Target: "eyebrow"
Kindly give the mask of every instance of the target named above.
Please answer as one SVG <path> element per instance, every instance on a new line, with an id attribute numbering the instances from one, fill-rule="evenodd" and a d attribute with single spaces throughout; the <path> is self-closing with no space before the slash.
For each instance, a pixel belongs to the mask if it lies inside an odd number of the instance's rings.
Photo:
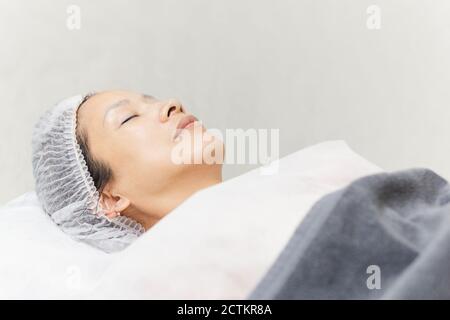
<path id="1" fill-rule="evenodd" d="M 151 100 L 151 101 L 156 99 L 155 97 L 147 94 L 142 94 L 142 99 L 145 100 Z"/>

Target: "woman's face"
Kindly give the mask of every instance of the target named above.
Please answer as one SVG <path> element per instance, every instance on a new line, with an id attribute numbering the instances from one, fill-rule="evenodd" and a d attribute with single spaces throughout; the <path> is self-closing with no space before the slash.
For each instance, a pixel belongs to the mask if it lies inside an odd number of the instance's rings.
<path id="1" fill-rule="evenodd" d="M 146 215 L 160 218 L 203 185 L 207 186 L 214 179 L 217 183 L 221 178 L 222 161 L 212 164 L 202 163 L 179 163 L 174 157 L 174 151 L 180 148 L 180 140 L 190 141 L 189 146 L 193 146 L 194 142 L 201 136 L 200 148 L 184 148 L 183 153 L 192 159 L 202 153 L 208 145 L 213 144 L 217 154 L 223 154 L 223 144 L 208 133 L 199 121 L 195 121 L 177 99 L 159 100 L 151 96 L 127 91 L 107 91 L 96 94 L 87 100 L 78 110 L 78 128 L 85 133 L 92 158 L 107 164 L 112 171 L 113 178 L 105 189 L 104 196 L 108 197 L 111 205 L 116 205 L 123 212 L 129 211 L 131 215 L 139 216 Z M 182 126 L 191 123 L 184 129 L 180 129 Z"/>

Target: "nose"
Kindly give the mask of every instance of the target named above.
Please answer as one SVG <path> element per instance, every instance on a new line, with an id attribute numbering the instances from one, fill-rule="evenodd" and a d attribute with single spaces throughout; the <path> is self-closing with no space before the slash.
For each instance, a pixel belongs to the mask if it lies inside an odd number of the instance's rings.
<path id="1" fill-rule="evenodd" d="M 161 109 L 160 118 L 161 122 L 165 122 L 172 116 L 177 113 L 184 112 L 183 107 L 180 101 L 176 99 L 170 99 L 165 103 Z"/>

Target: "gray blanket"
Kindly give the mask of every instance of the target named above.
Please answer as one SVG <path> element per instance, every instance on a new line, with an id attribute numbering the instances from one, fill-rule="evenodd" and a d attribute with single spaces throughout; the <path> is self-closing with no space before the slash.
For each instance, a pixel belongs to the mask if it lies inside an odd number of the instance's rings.
<path id="1" fill-rule="evenodd" d="M 432 171 L 425 169 L 412 169 L 404 171 L 371 175 L 355 181 L 345 188 L 325 196 L 314 205 L 303 222 L 298 227 L 286 246 L 270 269 L 249 297 L 249 299 L 450 299 L 450 189 L 447 181 Z"/>

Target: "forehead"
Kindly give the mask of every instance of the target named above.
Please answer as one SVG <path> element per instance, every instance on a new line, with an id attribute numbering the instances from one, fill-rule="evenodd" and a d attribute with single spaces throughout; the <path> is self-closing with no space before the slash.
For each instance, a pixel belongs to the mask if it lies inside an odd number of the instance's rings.
<path id="1" fill-rule="evenodd" d="M 85 101 L 79 108 L 79 113 L 95 113 L 105 111 L 111 105 L 118 101 L 126 99 L 132 101 L 140 97 L 142 95 L 137 93 L 129 91 L 106 91 L 102 92 L 96 93 Z"/>
<path id="2" fill-rule="evenodd" d="M 90 97 L 82 104 L 78 110 L 78 116 L 79 120 L 87 118 L 91 119 L 99 117 L 103 117 L 108 108 L 113 105 L 121 101 L 126 100 L 130 101 L 131 104 L 134 101 L 157 100 L 155 98 L 149 95 L 134 92 L 130 91 L 118 91 L 107 91 L 96 93 Z"/>

